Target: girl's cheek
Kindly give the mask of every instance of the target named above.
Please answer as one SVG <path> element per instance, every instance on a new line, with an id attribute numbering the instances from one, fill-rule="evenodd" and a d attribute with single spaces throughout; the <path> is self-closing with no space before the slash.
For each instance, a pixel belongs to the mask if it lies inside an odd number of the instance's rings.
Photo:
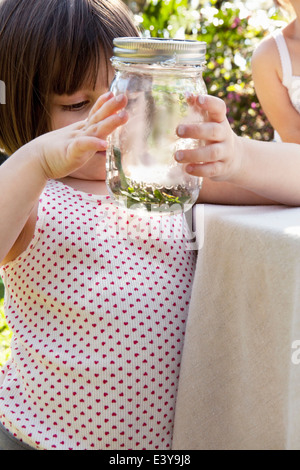
<path id="1" fill-rule="evenodd" d="M 67 126 L 86 119 L 88 117 L 88 113 L 87 111 L 83 112 L 74 112 L 62 111 L 59 113 L 57 113 L 52 116 L 51 120 L 51 124 L 52 130 L 56 130 Z"/>

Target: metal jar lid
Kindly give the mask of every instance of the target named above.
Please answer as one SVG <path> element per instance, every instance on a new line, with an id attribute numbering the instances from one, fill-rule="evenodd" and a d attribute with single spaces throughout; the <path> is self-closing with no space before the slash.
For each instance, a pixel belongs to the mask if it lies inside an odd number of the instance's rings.
<path id="1" fill-rule="evenodd" d="M 152 38 L 130 37 L 120 37 L 114 39 L 114 58 L 121 62 L 134 63 L 143 63 L 149 64 L 160 63 L 164 65 L 201 65 L 205 62 L 206 42 L 188 40 Z"/>

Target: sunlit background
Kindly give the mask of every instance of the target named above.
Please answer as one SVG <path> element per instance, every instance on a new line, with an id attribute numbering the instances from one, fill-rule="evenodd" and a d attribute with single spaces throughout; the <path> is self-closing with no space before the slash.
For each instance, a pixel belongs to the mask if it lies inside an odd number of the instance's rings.
<path id="1" fill-rule="evenodd" d="M 251 72 L 251 57 L 256 46 L 264 37 L 276 29 L 282 27 L 290 19 L 287 13 L 276 8 L 273 0 L 248 0 L 244 1 L 236 0 L 228 1 L 210 0 L 139 0 L 133 1 L 125 1 L 133 12 L 143 35 L 147 37 L 158 37 L 184 39 L 198 39 L 207 43 L 207 62 L 204 76 L 209 93 L 224 99 L 227 105 L 228 117 L 230 124 L 237 134 L 261 140 L 273 140 L 273 131 L 262 110 L 255 93 Z"/>

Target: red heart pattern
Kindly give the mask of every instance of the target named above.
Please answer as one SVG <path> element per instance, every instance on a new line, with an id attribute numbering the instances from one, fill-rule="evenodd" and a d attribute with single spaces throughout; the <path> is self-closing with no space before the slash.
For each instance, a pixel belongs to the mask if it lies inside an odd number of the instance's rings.
<path id="1" fill-rule="evenodd" d="M 174 415 L 182 349 L 196 258 L 195 251 L 186 251 L 184 219 L 183 215 L 139 217 L 114 206 L 109 196 L 98 196 L 77 191 L 60 182 L 49 181 L 40 199 L 37 225 L 33 240 L 27 250 L 14 261 L 0 269 L 6 288 L 5 306 L 8 323 L 13 332 L 11 360 L 0 370 L 0 416 L 2 424 L 18 438 L 38 449 L 86 450 L 91 449 L 162 450 L 171 448 Z"/>

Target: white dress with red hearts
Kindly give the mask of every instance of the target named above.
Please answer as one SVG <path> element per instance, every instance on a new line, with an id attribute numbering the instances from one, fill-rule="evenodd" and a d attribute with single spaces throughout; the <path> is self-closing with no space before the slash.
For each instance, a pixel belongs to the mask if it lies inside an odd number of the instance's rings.
<path id="1" fill-rule="evenodd" d="M 99 196 L 80 192 L 58 181 L 50 180 L 40 198 L 37 223 L 34 237 L 26 251 L 15 260 L 2 267 L 0 272 L 5 284 L 5 313 L 13 335 L 10 359 L 0 372 L 0 422 L 17 438 L 37 449 L 93 449 L 98 450 L 125 449 L 170 449 L 182 349 L 197 252 L 187 249 L 187 234 L 183 215 L 139 217 L 114 206 L 109 196 Z"/>

